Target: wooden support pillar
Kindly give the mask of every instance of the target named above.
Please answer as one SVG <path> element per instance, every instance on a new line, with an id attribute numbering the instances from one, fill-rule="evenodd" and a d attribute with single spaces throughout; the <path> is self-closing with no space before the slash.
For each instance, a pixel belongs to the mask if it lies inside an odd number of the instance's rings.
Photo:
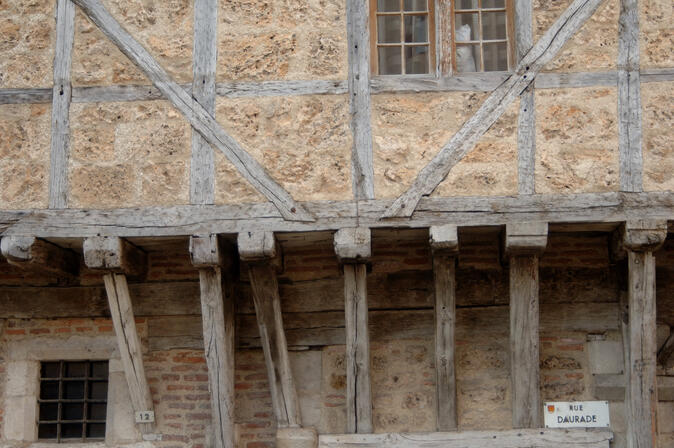
<path id="1" fill-rule="evenodd" d="M 539 271 L 538 267 L 539 255 L 544 251 L 547 244 L 548 224 L 543 222 L 534 222 L 530 223 L 510 224 L 506 225 L 505 251 L 509 258 L 510 268 L 510 337 L 513 428 L 537 428 L 541 426 L 541 407 L 539 387 Z"/>
<path id="2" fill-rule="evenodd" d="M 334 237 L 334 245 L 336 254 L 340 262 L 344 264 L 345 294 L 346 359 L 347 389 L 346 394 L 347 416 L 347 433 L 369 433 L 373 432 L 372 415 L 372 405 L 370 375 L 370 353 L 368 319 L 367 285 L 366 280 L 367 270 L 366 261 L 371 257 L 371 236 L 369 228 L 348 228 L 337 231 Z"/>
<path id="3" fill-rule="evenodd" d="M 279 428 L 301 426 L 299 402 L 291 369 L 283 323 L 278 285 L 276 275 L 280 253 L 272 232 L 245 232 L 238 235 L 238 245 L 240 258 L 247 263 L 259 329 L 268 374 L 273 406 Z"/>
<path id="4" fill-rule="evenodd" d="M 228 270 L 216 235 L 190 237 L 190 252 L 192 264 L 199 268 L 201 304 L 205 355 L 208 369 L 211 400 L 213 448 L 235 448 L 234 410 L 235 340 L 235 315 L 233 289 L 233 281 L 227 274 Z"/>
<path id="5" fill-rule="evenodd" d="M 29 271 L 38 272 L 70 279 L 76 277 L 79 271 L 79 257 L 75 252 L 65 249 L 47 241 L 31 236 L 26 237 L 18 236 L 5 236 L 0 242 L 0 251 L 10 264 Z"/>
<path id="6" fill-rule="evenodd" d="M 657 408 L 656 367 L 657 346 L 656 327 L 656 272 L 653 252 L 663 244 L 667 235 L 667 221 L 629 221 L 624 225 L 622 242 L 627 253 L 628 267 L 627 319 L 624 336 L 627 387 L 626 396 L 627 448 L 650 448 L 657 446 L 656 420 Z"/>
<path id="7" fill-rule="evenodd" d="M 129 390 L 132 406 L 135 412 L 154 411 L 152 398 L 145 373 L 140 340 L 137 330 L 126 275 L 131 274 L 136 275 L 146 271 L 146 254 L 126 241 L 116 237 L 95 237 L 85 239 L 83 246 L 85 263 L 90 269 L 99 269 L 105 272 L 103 276 L 112 320 L 118 343 L 121 358 Z M 139 430 L 145 435 L 154 432 L 155 423 L 139 423 Z"/>
<path id="8" fill-rule="evenodd" d="M 436 427 L 438 431 L 452 431 L 458 428 L 456 376 L 455 365 L 456 294 L 456 280 L 455 275 L 458 250 L 458 243 L 457 226 L 453 225 L 430 227 L 430 243 L 433 255 L 434 290 L 435 294 L 435 357 L 436 381 L 437 423 Z"/>

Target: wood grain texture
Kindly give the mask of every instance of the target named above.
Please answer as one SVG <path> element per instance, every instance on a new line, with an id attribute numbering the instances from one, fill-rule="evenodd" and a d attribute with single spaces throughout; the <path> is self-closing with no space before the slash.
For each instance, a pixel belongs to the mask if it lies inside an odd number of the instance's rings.
<path id="1" fill-rule="evenodd" d="M 386 448 L 511 448 L 558 448 L 562 447 L 575 448 L 608 448 L 610 442 L 613 438 L 613 433 L 608 430 L 593 431 L 581 429 L 542 429 L 528 430 L 520 429 L 516 430 L 488 431 L 465 431 L 446 433 L 390 433 L 366 435 L 319 435 L 319 448 L 347 448 L 351 447 Z"/>
<path id="2" fill-rule="evenodd" d="M 531 84 L 522 94 L 520 98 L 518 121 L 518 194 L 535 194 L 535 159 L 536 145 L 535 136 L 536 132 L 534 90 Z M 514 19 L 516 57 L 518 61 L 530 50 L 533 44 L 533 3 L 529 0 L 515 0 Z"/>
<path id="3" fill-rule="evenodd" d="M 455 357 L 456 302 L 456 255 L 445 255 L 435 252 L 433 256 L 433 260 L 435 307 L 435 354 L 437 419 L 436 430 L 441 431 L 452 431 L 457 429 L 458 425 L 457 395 Z"/>
<path id="4" fill-rule="evenodd" d="M 363 201 L 357 206 L 354 201 L 306 202 L 302 204 L 318 219 L 312 223 L 286 221 L 272 204 L 248 204 L 234 205 L 149 207 L 94 210 L 7 210 L 0 212 L 0 230 L 4 229 L 3 235 L 32 235 L 42 238 L 78 238 L 102 235 L 128 237 L 152 237 L 220 233 L 236 233 L 243 231 L 295 232 L 329 230 L 358 226 L 374 228 L 422 228 L 451 222 L 461 226 L 487 226 L 526 221 L 545 221 L 566 225 L 566 230 L 591 228 L 597 223 L 610 224 L 638 218 L 674 220 L 674 192 L 628 193 L 611 192 L 553 195 L 523 195 L 517 196 L 429 198 L 423 199 L 411 219 L 378 220 L 381 215 L 392 202 L 388 200 Z"/>
<path id="5" fill-rule="evenodd" d="M 69 279 L 73 279 L 79 274 L 80 261 L 79 256 L 74 252 L 60 247 L 50 242 L 33 237 L 10 237 L 3 237 L 0 243 L 0 252 L 7 260 L 9 264 L 16 266 L 22 269 L 48 275 L 53 275 Z"/>
<path id="6" fill-rule="evenodd" d="M 293 221 L 314 221 L 313 217 L 289 195 L 246 150 L 221 127 L 210 113 L 196 101 L 180 85 L 176 84 L 143 46 L 138 43 L 108 12 L 99 0 L 73 0 L 99 29 L 145 74 L 162 93 L 184 116 L 192 126 L 197 131 L 212 145 L 221 151 L 251 185 L 273 203 L 285 219 Z"/>
<path id="7" fill-rule="evenodd" d="M 192 96 L 210 115 L 215 116 L 215 80 L 217 57 L 217 19 L 218 13 L 217 0 L 195 0 L 194 9 L 193 79 L 192 88 Z M 195 204 L 213 204 L 215 200 L 215 172 L 214 153 L 207 141 L 197 132 L 192 128 L 192 149 L 190 169 L 190 203 Z"/>
<path id="8" fill-rule="evenodd" d="M 363 262 L 367 260 L 371 257 L 371 229 L 364 227 L 356 227 L 352 228 L 344 228 L 337 231 L 334 235 L 333 244 L 336 256 L 340 262 L 354 262 L 359 261 Z"/>
<path id="9" fill-rule="evenodd" d="M 215 267 L 223 265 L 223 254 L 220 249 L 218 241 L 218 237 L 215 233 L 208 235 L 199 235 L 191 236 L 189 242 L 190 259 L 192 264 L 197 267 Z"/>
<path id="10" fill-rule="evenodd" d="M 235 319 L 234 298 L 232 294 L 231 281 L 223 286 L 223 277 L 220 266 L 199 269 L 204 348 L 209 378 L 209 387 L 211 398 L 211 416 L 213 439 L 213 448 L 235 448 L 234 380 L 235 374 Z"/>
<path id="11" fill-rule="evenodd" d="M 452 167 L 462 159 L 474 146 L 479 139 L 505 111 L 510 104 L 532 83 L 538 73 L 557 53 L 594 12 L 604 0 L 576 0 L 568 7 L 539 40 L 522 58 L 513 74 L 486 99 L 478 110 L 442 148 L 434 158 L 421 171 L 408 190 L 395 200 L 381 218 L 408 217 L 412 215 L 422 196 L 429 196 L 448 174 Z"/>
<path id="12" fill-rule="evenodd" d="M 141 276 L 147 271 L 147 255 L 140 249 L 122 238 L 116 237 L 91 237 L 85 239 L 83 243 L 83 253 L 85 264 L 89 269 L 106 270 L 113 271 L 135 276 Z"/>
<path id="13" fill-rule="evenodd" d="M 371 118 L 371 104 L 369 80 L 370 68 L 370 52 L 369 17 L 370 6 L 369 1 L 359 0 L 346 0 L 348 55 L 348 82 L 350 98 L 351 128 L 353 137 L 352 156 L 352 185 L 354 198 L 359 200 L 374 199 L 374 178 Z"/>
<path id="14" fill-rule="evenodd" d="M 642 113 L 640 92 L 639 67 L 640 63 L 639 44 L 639 11 L 638 0 L 621 0 L 621 6 L 619 20 L 619 44 L 617 65 L 618 69 L 618 121 L 619 143 L 620 177 L 620 185 L 621 191 L 630 191 L 634 192 L 643 191 L 642 180 L 643 163 L 642 154 Z"/>
<path id="15" fill-rule="evenodd" d="M 657 418 L 656 359 L 657 350 L 655 288 L 655 259 L 652 252 L 640 252 L 628 251 L 628 299 L 629 313 L 628 336 L 629 349 L 627 377 L 628 391 L 626 395 L 626 420 L 630 421 L 626 437 L 629 447 L 644 448 L 657 446 L 657 435 L 655 430 Z"/>
<path id="16" fill-rule="evenodd" d="M 262 262 L 249 264 L 249 274 L 257 318 L 260 337 L 264 354 L 275 416 L 278 427 L 301 426 L 301 418 L 298 398 L 290 365 L 286 337 L 284 329 L 277 279 L 274 267 L 269 263 Z"/>
<path id="17" fill-rule="evenodd" d="M 150 411 L 154 410 L 152 397 L 145 373 L 140 340 L 137 330 L 127 282 L 124 274 L 107 273 L 103 276 L 111 315 L 129 391 L 132 406 L 135 412 L 144 411 Z M 143 423 L 138 425 L 143 434 L 151 433 L 154 429 L 154 423 Z"/>
<path id="18" fill-rule="evenodd" d="M 52 98 L 50 160 L 49 195 L 49 207 L 59 209 L 66 208 L 68 203 L 68 162 L 70 146 L 70 136 L 69 115 L 72 91 L 71 82 L 71 74 L 72 52 L 74 37 L 74 28 L 75 6 L 70 0 L 58 0 L 56 7 L 56 45 L 54 55 L 54 64 Z"/>
<path id="19" fill-rule="evenodd" d="M 366 272 L 366 265 L 362 263 L 344 265 L 345 321 L 346 343 L 346 432 L 351 433 L 367 434 L 373 432 L 371 382 L 370 375 L 370 352 L 368 314 Z"/>

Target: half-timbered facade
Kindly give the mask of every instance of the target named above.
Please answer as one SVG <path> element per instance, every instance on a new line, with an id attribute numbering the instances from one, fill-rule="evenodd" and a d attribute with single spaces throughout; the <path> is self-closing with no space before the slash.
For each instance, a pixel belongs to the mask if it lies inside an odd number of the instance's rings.
<path id="1" fill-rule="evenodd" d="M 439 447 L 674 447 L 674 111 L 674 8 L 669 0 L 167 0 L 0 0 L 0 445 L 8 447 L 78 446 L 258 448 Z M 608 401 L 611 425 L 601 428 L 545 429 L 546 401 Z"/>

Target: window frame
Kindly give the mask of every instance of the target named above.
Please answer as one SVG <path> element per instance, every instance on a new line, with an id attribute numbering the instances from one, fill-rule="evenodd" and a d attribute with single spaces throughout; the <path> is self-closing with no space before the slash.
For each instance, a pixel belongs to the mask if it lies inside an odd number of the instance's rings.
<path id="1" fill-rule="evenodd" d="M 369 18 L 370 44 L 370 72 L 372 77 L 407 77 L 436 78 L 455 76 L 479 76 L 487 73 L 503 73 L 512 72 L 517 65 L 516 55 L 515 4 L 515 0 L 505 0 L 506 30 L 506 38 L 508 67 L 506 71 L 490 71 L 458 72 L 456 68 L 456 41 L 454 37 L 455 23 L 455 0 L 427 0 L 428 4 L 429 66 L 429 72 L 424 74 L 379 74 L 377 19 L 377 0 L 370 0 Z M 480 43 L 480 58 L 484 60 L 481 38 Z M 478 0 L 478 10 L 481 5 L 482 0 Z M 400 61 L 404 65 L 404 58 Z"/>

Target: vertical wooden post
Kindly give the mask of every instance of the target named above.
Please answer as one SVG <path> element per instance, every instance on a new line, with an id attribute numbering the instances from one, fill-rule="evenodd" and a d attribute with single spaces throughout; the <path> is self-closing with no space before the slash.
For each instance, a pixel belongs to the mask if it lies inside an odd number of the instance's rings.
<path id="1" fill-rule="evenodd" d="M 235 338 L 234 298 L 231 290 L 232 279 L 223 278 L 223 257 L 216 235 L 190 237 L 190 254 L 193 265 L 199 268 L 202 316 L 205 354 L 208 369 L 211 400 L 213 443 L 213 448 L 235 448 L 234 410 Z M 227 282 L 223 288 L 223 279 Z"/>
<path id="2" fill-rule="evenodd" d="M 539 256 L 544 250 L 547 244 L 548 223 L 532 223 L 510 224 L 506 226 L 505 250 L 509 257 L 510 268 L 510 333 L 513 428 L 537 428 L 541 426 L 541 410 L 539 386 L 539 273 L 538 266 Z"/>
<path id="3" fill-rule="evenodd" d="M 368 319 L 367 288 L 366 278 L 367 274 L 367 267 L 365 262 L 371 255 L 371 241 L 370 228 L 348 228 L 339 230 L 334 237 L 334 245 L 336 254 L 340 262 L 344 264 L 345 296 L 346 356 L 347 391 L 346 403 L 347 407 L 347 433 L 369 433 L 373 432 L 371 387 L 370 376 L 370 353 Z"/>
<path id="4" fill-rule="evenodd" d="M 456 297 L 456 281 L 455 274 L 458 249 L 458 241 L 457 228 L 454 224 L 430 228 L 430 243 L 433 254 L 433 260 L 435 303 L 435 358 L 436 380 L 437 424 L 437 431 L 449 431 L 456 430 L 458 426 L 457 398 L 455 360 Z"/>
<path id="5" fill-rule="evenodd" d="M 628 258 L 628 292 L 627 296 L 628 318 L 625 339 L 626 378 L 627 382 L 626 393 L 626 419 L 628 423 L 627 444 L 628 448 L 651 448 L 657 446 L 656 420 L 657 410 L 656 366 L 657 347 L 656 328 L 656 282 L 655 260 L 653 254 L 665 241 L 667 233 L 667 221 L 628 221 L 624 226 L 623 242 Z"/>
<path id="6" fill-rule="evenodd" d="M 283 323 L 275 262 L 280 254 L 273 233 L 269 232 L 245 232 L 238 235 L 239 254 L 242 260 L 247 262 L 253 297 L 267 370 L 275 415 L 279 428 L 301 426 L 299 402 L 291 369 Z"/>
<path id="7" fill-rule="evenodd" d="M 153 411 L 153 401 L 145 374 L 140 340 L 136 327 L 126 275 L 131 274 L 137 275 L 145 271 L 146 265 L 146 257 L 144 253 L 126 241 L 116 237 L 95 237 L 85 239 L 83 246 L 85 264 L 90 268 L 105 271 L 103 277 L 113 323 L 130 395 L 132 406 L 135 412 L 148 411 Z M 144 435 L 154 432 L 154 423 L 139 423 L 139 429 Z"/>
<path id="8" fill-rule="evenodd" d="M 535 103 L 534 82 L 520 95 L 520 106 L 518 118 L 518 194 L 535 194 L 535 168 L 536 146 Z M 517 64 L 522 58 L 533 46 L 533 6 L 531 0 L 515 0 L 515 21 L 514 26 Z"/>

